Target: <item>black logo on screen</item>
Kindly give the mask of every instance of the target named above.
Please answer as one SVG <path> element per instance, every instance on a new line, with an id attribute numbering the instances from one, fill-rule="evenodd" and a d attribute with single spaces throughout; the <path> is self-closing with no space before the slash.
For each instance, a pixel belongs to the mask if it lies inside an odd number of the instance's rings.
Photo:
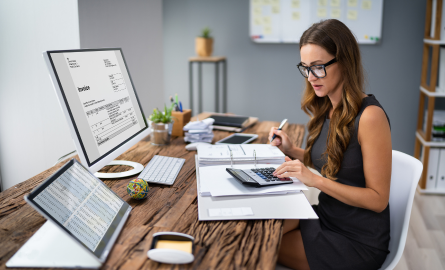
<path id="1" fill-rule="evenodd" d="M 77 87 L 79 92 L 81 92 L 85 91 L 90 90 L 90 87 L 88 86 L 85 86 L 81 87 Z"/>

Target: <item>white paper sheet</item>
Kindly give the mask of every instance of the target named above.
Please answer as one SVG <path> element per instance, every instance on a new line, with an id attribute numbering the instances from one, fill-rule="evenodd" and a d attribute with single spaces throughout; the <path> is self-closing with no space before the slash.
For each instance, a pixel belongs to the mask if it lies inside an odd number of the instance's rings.
<path id="1" fill-rule="evenodd" d="M 223 217 L 242 216 L 253 216 L 254 214 L 251 207 L 240 207 L 236 208 L 218 208 L 208 209 L 209 218 L 210 217 L 218 217 L 225 216 Z"/>
<path id="2" fill-rule="evenodd" d="M 281 151 L 278 147 L 267 144 L 227 144 L 225 145 L 200 145 L 198 148 L 198 158 L 200 162 L 204 160 L 213 161 L 222 161 L 220 160 L 230 161 L 230 149 L 232 152 L 234 160 L 254 160 L 254 149 L 256 153 L 256 159 L 259 160 L 269 159 L 284 160 L 285 155 Z"/>

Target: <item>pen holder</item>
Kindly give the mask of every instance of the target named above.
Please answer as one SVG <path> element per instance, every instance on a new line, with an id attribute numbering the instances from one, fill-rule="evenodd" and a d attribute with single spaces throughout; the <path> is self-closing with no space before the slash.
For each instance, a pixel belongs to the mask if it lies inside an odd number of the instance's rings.
<path id="1" fill-rule="evenodd" d="M 172 117 L 174 121 L 172 133 L 172 137 L 173 136 L 183 137 L 184 135 L 183 127 L 190 121 L 191 117 L 191 109 L 186 109 L 188 110 L 183 110 L 183 112 L 175 111 L 172 112 Z"/>

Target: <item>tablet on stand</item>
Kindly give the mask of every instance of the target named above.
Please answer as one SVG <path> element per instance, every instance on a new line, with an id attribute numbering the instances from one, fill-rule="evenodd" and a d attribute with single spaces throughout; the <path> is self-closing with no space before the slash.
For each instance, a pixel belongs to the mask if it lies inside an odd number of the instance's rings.
<path id="1" fill-rule="evenodd" d="M 46 180 L 29 194 L 25 196 L 25 201 L 34 208 L 48 220 L 20 249 L 6 264 L 7 267 L 49 267 L 72 268 L 99 268 L 105 261 L 112 247 L 130 214 L 131 206 L 123 200 L 101 181 L 92 174 L 76 160 L 72 159 L 60 169 Z"/>

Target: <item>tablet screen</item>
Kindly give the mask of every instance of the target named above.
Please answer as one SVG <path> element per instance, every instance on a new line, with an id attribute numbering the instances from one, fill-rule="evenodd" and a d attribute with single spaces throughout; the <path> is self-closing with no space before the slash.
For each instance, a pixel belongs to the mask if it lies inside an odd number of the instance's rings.
<path id="1" fill-rule="evenodd" d="M 119 232 L 117 228 L 121 229 L 120 223 L 124 222 L 131 207 L 111 190 L 101 181 L 95 177 L 84 167 L 74 159 L 69 162 L 37 188 L 27 197 L 27 201 L 46 217 L 54 222 L 85 246 L 100 259 L 107 247 L 111 246 L 109 242 L 115 240 Z"/>
<path id="2" fill-rule="evenodd" d="M 252 139 L 253 137 L 250 136 L 234 135 L 226 139 L 219 141 L 219 143 L 230 144 L 242 144 Z"/>

